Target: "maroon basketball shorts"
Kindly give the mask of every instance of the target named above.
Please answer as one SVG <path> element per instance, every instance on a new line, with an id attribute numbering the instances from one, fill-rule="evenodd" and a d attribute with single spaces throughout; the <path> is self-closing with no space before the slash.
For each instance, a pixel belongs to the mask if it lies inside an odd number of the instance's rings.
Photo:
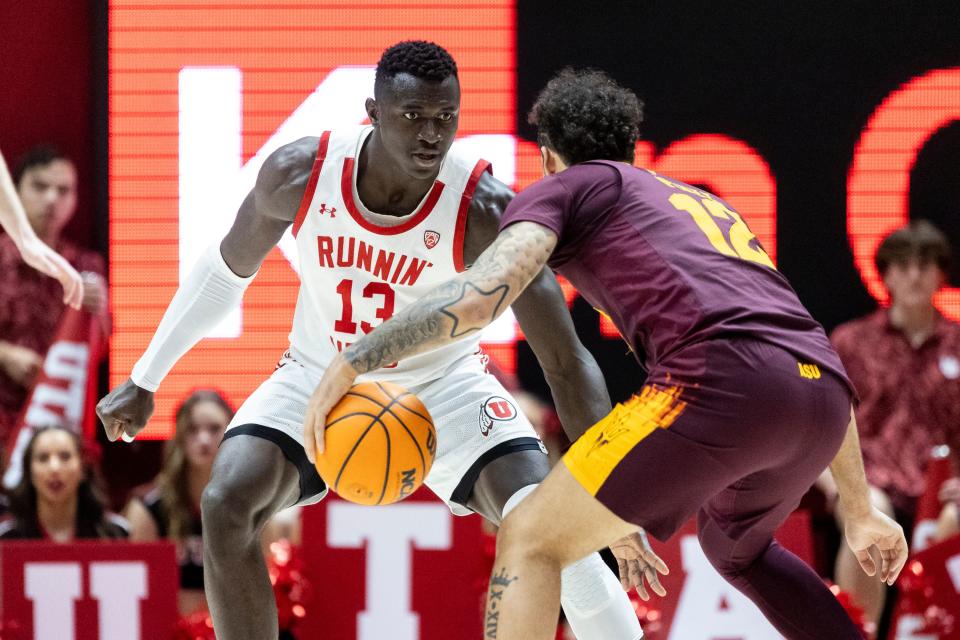
<path id="1" fill-rule="evenodd" d="M 611 413 L 585 433 L 566 454 L 563 462 L 583 487 L 622 519 L 641 526 L 662 541 L 701 509 L 734 537 L 750 532 L 772 531 L 782 522 L 838 451 L 850 418 L 851 393 L 841 379 L 813 363 L 803 361 L 775 345 L 747 339 L 712 341 L 707 350 L 705 373 L 695 381 L 672 385 L 668 367 L 651 372 L 649 381 L 634 398 L 615 407 Z"/>

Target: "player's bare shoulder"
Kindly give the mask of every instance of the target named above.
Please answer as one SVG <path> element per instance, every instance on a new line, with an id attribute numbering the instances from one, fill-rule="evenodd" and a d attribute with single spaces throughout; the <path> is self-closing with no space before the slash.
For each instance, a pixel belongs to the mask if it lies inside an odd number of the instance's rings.
<path id="1" fill-rule="evenodd" d="M 484 173 L 478 182 L 468 212 L 464 245 L 464 260 L 468 266 L 489 246 L 498 235 L 500 220 L 509 202 L 514 198 L 515 194 L 511 188 L 488 173 Z"/>
<path id="2" fill-rule="evenodd" d="M 272 153 L 265 161 L 259 172 L 254 192 L 258 211 L 270 217 L 289 222 L 293 222 L 307 186 L 317 151 L 319 138 L 315 137 L 304 137 L 281 147 Z"/>
<path id="3" fill-rule="evenodd" d="M 279 148 L 266 159 L 258 174 L 256 183 L 239 208 L 232 227 L 221 243 L 221 254 L 229 267 L 238 275 L 246 276 L 256 272 L 267 254 L 279 241 L 287 229 L 294 221 L 310 175 L 318 143 L 318 137 L 301 139 Z"/>
<path id="4" fill-rule="evenodd" d="M 516 195 L 512 189 L 489 173 L 484 172 L 476 186 L 469 213 L 470 219 L 477 215 L 496 216 L 498 223 L 501 215 L 509 203 Z"/>

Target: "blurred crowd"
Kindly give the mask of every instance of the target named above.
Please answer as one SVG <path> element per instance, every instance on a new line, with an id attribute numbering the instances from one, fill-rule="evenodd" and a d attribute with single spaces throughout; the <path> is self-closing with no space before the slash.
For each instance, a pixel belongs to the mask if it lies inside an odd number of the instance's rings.
<path id="1" fill-rule="evenodd" d="M 956 462 L 960 449 L 960 326 L 937 311 L 937 292 L 947 283 L 953 252 L 944 234 L 928 222 L 917 219 L 883 239 L 874 260 L 890 298 L 874 312 L 836 327 L 830 337 L 860 395 L 856 413 L 866 469 L 876 505 L 903 525 L 913 543 L 929 544 L 960 533 L 960 479 Z M 180 612 L 185 615 L 203 608 L 203 564 L 200 495 L 209 479 L 216 450 L 235 409 L 223 394 L 213 389 L 199 389 L 183 399 L 176 412 L 173 438 L 166 443 L 158 476 L 145 486 L 110 487 L 108 503 L 97 466 L 99 445 L 65 424 L 35 424 L 19 459 L 21 474 L 15 485 L 6 487 L 0 524 L 0 539 L 45 539 L 54 543 L 93 538 L 122 539 L 145 542 L 166 539 L 175 542 L 180 574 Z M 64 312 L 71 305 L 91 313 L 109 331 L 106 270 L 103 256 L 74 244 L 63 232 L 77 206 L 77 173 L 73 161 L 51 146 L 41 146 L 28 151 L 9 172 L 0 161 L 0 220 L 7 232 L 0 234 L 0 445 L 8 464 L 25 405 Z M 874 627 L 882 630 L 891 608 L 891 589 L 863 573 L 846 545 L 839 544 L 844 523 L 834 520 L 836 491 L 827 472 L 802 505 L 812 510 L 822 574 L 852 596 Z M 513 377 L 495 370 L 540 433 L 555 462 L 568 445 L 552 407 L 521 389 Z M 264 550 L 281 537 L 299 543 L 298 514 L 290 514 L 267 526 L 263 538 Z M 928 477 L 931 458 L 950 469 L 945 480 L 931 487 Z M 921 496 L 935 494 L 934 513 L 918 513 Z"/>

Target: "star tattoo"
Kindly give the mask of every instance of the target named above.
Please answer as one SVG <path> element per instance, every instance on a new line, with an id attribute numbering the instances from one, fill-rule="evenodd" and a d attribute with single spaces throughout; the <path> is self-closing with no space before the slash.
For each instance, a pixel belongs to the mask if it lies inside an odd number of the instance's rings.
<path id="1" fill-rule="evenodd" d="M 461 319 L 456 313 L 448 309 L 458 304 L 467 294 L 469 289 L 476 291 L 480 296 L 494 299 L 495 303 L 491 319 L 496 317 L 510 288 L 507 284 L 502 284 L 489 291 L 485 291 L 469 281 L 464 283 L 459 296 L 455 299 L 438 308 L 440 312 L 453 320 L 453 326 L 450 333 L 450 338 L 456 338 L 484 328 L 490 321 L 480 321 L 474 326 L 465 326 L 461 329 Z"/>

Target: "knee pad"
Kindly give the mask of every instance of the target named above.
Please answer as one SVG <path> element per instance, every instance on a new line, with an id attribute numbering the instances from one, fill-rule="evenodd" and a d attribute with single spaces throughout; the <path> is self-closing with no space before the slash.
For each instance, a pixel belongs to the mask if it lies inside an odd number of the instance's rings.
<path id="1" fill-rule="evenodd" d="M 505 503 L 502 510 L 501 520 L 506 518 L 509 513 L 525 498 L 537 488 L 538 484 L 530 484 L 516 491 Z"/>
<path id="2" fill-rule="evenodd" d="M 570 625 L 578 640 L 635 640 L 644 637 L 635 611 L 619 581 L 596 552 L 566 567 L 561 574 L 561 603 Z"/>

